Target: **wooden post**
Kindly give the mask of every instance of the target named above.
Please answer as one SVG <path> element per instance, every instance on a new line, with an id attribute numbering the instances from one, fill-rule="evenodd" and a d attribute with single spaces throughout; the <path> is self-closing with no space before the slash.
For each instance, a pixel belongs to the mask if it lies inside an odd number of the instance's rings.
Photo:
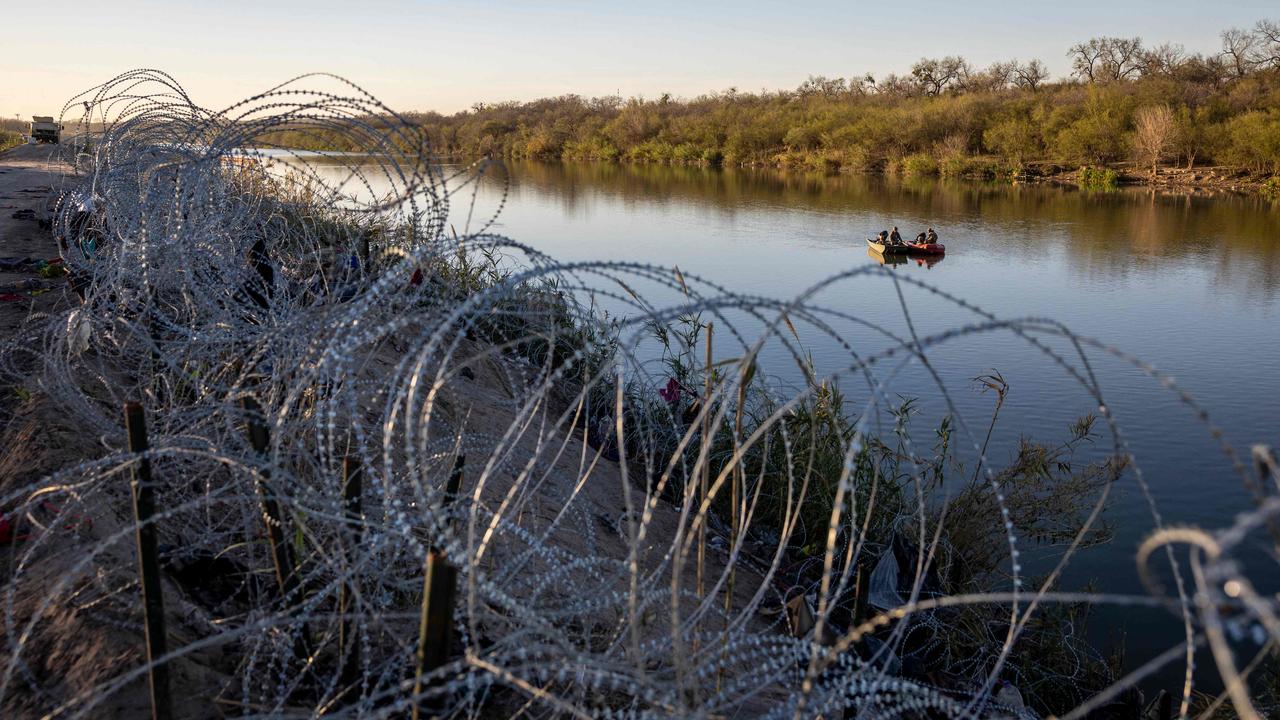
<path id="1" fill-rule="evenodd" d="M 754 365 L 748 364 L 744 368 L 739 381 L 733 439 L 733 463 L 731 481 L 731 529 L 729 545 L 729 558 L 727 584 L 724 606 L 725 616 L 725 633 L 721 658 L 725 659 L 729 643 L 728 631 L 731 624 L 736 574 L 736 563 L 732 559 L 741 531 L 739 509 L 745 489 L 744 471 L 742 457 L 742 446 L 743 416 L 747 388 L 754 374 Z M 723 664 L 717 674 L 716 692 L 720 691 L 724 673 Z M 750 357 L 747 362 L 752 363 Z"/>
<path id="2" fill-rule="evenodd" d="M 415 675 L 413 720 L 419 720 L 423 703 L 416 699 L 422 691 L 423 677 L 447 662 L 452 642 L 452 627 L 456 588 L 456 569 L 449 565 L 442 554 L 429 547 L 424 570 L 424 584 L 420 618 Z M 441 507 L 447 511 L 457 499 L 464 476 L 465 456 L 460 449 L 460 438 L 454 465 L 447 483 Z M 435 708 L 439 703 L 427 703 L 428 708 Z"/>
<path id="3" fill-rule="evenodd" d="M 730 558 L 742 531 L 740 527 L 740 508 L 745 492 L 745 483 L 741 444 L 742 440 L 744 407 L 748 385 L 754 375 L 754 366 L 749 364 L 744 368 L 739 384 L 735 414 L 734 439 L 733 445 L 734 459 L 731 481 L 731 513 Z M 726 625 L 729 621 L 728 616 L 732 611 L 734 589 L 736 570 L 736 563 L 730 563 L 728 570 L 727 589 L 725 601 Z M 752 359 L 747 360 L 752 363 Z"/>
<path id="4" fill-rule="evenodd" d="M 1173 716 L 1172 703 L 1172 695 L 1167 692 L 1162 692 L 1157 710 L 1158 717 L 1162 720 L 1172 720 Z"/>
<path id="5" fill-rule="evenodd" d="M 1263 493 L 1269 493 L 1270 489 L 1266 486 L 1271 482 L 1280 483 L 1280 476 L 1272 477 L 1272 468 L 1276 466 L 1276 460 L 1270 447 L 1262 444 L 1252 446 L 1252 453 L 1259 484 Z"/>
<path id="6" fill-rule="evenodd" d="M 1280 474 L 1273 474 L 1272 470 L 1276 467 L 1276 460 L 1269 445 L 1257 444 L 1252 447 L 1251 451 L 1256 477 L 1256 484 L 1253 489 L 1256 500 L 1260 505 L 1266 497 L 1276 493 L 1280 488 Z M 1272 519 L 1267 521 L 1268 530 L 1276 547 L 1280 549 L 1280 526 Z"/>
<path id="7" fill-rule="evenodd" d="M 422 703 L 418 698 L 423 689 L 423 676 L 441 667 L 447 662 L 452 644 L 452 628 L 457 576 L 456 571 L 438 551 L 429 551 L 426 559 L 415 672 L 413 720 L 419 720 Z"/>
<path id="8" fill-rule="evenodd" d="M 167 648 L 163 599 L 154 522 L 155 506 L 154 489 L 149 460 L 144 456 L 138 461 L 131 486 L 135 517 L 136 539 L 141 590 L 143 596 L 146 651 L 153 720 L 167 720 L 172 717 L 172 708 L 167 665 L 155 663 L 167 653 Z M 144 453 L 149 447 L 143 409 L 137 402 L 128 402 L 123 406 L 130 453 Z"/>
<path id="9" fill-rule="evenodd" d="M 254 485 L 259 499 L 276 577 L 282 598 L 282 607 L 287 609 L 301 600 L 294 558 L 284 532 L 282 517 L 277 500 L 269 485 L 269 471 L 263 469 L 260 480 Z M 252 397 L 244 397 L 242 405 L 248 417 L 248 435 L 251 446 L 260 454 L 265 456 L 269 449 L 269 431 L 259 405 Z M 295 648 L 295 654 L 300 660 L 308 657 L 312 646 L 308 629 L 304 623 Z"/>
<path id="10" fill-rule="evenodd" d="M 363 536 L 362 515 L 362 471 L 358 458 L 347 456 L 343 464 L 343 507 L 347 531 L 348 567 L 353 576 L 359 557 L 358 548 Z M 345 693 L 354 693 L 353 687 L 359 674 L 361 656 L 359 641 L 356 635 L 356 625 L 352 617 L 352 606 L 355 590 L 353 577 L 349 577 L 340 590 L 339 604 L 341 621 L 339 632 L 339 654 L 342 659 L 341 672 L 341 682 Z"/>
<path id="11" fill-rule="evenodd" d="M 152 381 L 152 388 L 156 403 L 166 403 L 165 382 L 165 375 L 159 347 L 159 337 L 154 312 L 154 295 L 151 295 L 147 310 L 147 318 L 148 338 L 151 344 L 150 354 L 151 364 L 149 371 Z"/>
<path id="12" fill-rule="evenodd" d="M 286 606 L 292 603 L 297 581 L 292 553 L 285 537 L 280 510 L 277 501 L 268 484 L 269 474 L 265 469 L 261 474 L 262 478 L 256 485 L 277 580 Z M 245 397 L 242 405 L 248 416 L 248 434 L 251 446 L 260 454 L 265 455 L 269 448 L 269 432 L 259 406 L 253 398 Z"/>
<path id="13" fill-rule="evenodd" d="M 456 501 L 461 485 L 463 477 L 465 462 L 465 454 L 458 452 L 453 469 L 446 487 L 445 496 L 443 500 L 443 507 L 447 509 Z"/>
<path id="14" fill-rule="evenodd" d="M 713 323 L 708 322 L 706 326 L 706 352 L 704 378 L 704 390 L 701 427 L 702 457 L 702 467 L 699 476 L 697 503 L 699 509 L 706 500 L 709 488 L 711 455 L 711 399 L 713 383 L 713 360 L 712 347 Z M 707 527 L 707 518 L 700 515 L 694 520 L 698 523 L 698 531 L 696 561 L 696 593 L 699 598 L 704 597 L 704 575 Z"/>
<path id="15" fill-rule="evenodd" d="M 868 614 L 867 610 L 868 604 L 867 597 L 868 593 L 864 590 L 862 581 L 863 567 L 860 563 L 856 568 L 854 589 L 855 601 L 853 615 L 853 624 L 858 624 L 868 620 Z"/>

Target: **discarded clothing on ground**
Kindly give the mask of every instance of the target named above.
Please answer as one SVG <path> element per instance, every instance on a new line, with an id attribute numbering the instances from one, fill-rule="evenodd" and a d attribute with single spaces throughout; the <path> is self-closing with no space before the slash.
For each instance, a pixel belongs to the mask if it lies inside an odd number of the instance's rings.
<path id="1" fill-rule="evenodd" d="M 47 284 L 33 278 L 20 281 L 16 283 L 0 286 L 0 293 L 9 294 L 13 294 L 36 291 L 36 290 L 47 289 Z"/>
<path id="2" fill-rule="evenodd" d="M 29 257 L 11 256 L 7 257 L 0 257 L 0 272 L 25 272 L 32 271 L 39 272 L 46 267 L 60 267 L 63 262 L 61 258 L 46 259 Z M 54 274 L 62 274 L 55 271 Z"/>

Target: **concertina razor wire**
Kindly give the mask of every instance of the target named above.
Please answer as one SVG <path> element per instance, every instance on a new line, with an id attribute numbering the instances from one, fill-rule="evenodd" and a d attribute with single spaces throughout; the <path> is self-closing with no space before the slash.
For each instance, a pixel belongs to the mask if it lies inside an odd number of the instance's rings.
<path id="1" fill-rule="evenodd" d="M 70 100 L 62 116 L 84 112 L 70 148 L 74 167 L 49 211 L 77 302 L 30 322 L 4 347 L 4 373 L 31 379 L 88 450 L 36 481 L 0 488 L 0 509 L 24 528 L 5 565 L 2 698 L 7 706 L 32 716 L 97 717 L 126 707 L 148 676 L 129 486 L 145 457 L 153 480 L 168 643 L 164 657 L 179 716 L 235 716 L 442 717 L 1083 717 L 1127 701 L 1145 676 L 1182 662 L 1187 679 L 1172 707 L 1191 713 L 1195 652 L 1205 646 L 1240 718 L 1269 711 L 1241 679 L 1257 663 L 1235 659 L 1243 646 L 1259 656 L 1280 640 L 1274 598 L 1258 593 L 1233 558 L 1247 534 L 1273 526 L 1280 505 L 1194 401 L 1151 366 L 1044 318 L 1001 319 L 930 286 L 873 266 L 836 274 L 789 301 L 744 295 L 677 268 L 625 262 L 561 262 L 492 231 L 494 216 L 476 217 L 476 187 L 502 178 L 493 163 L 441 164 L 415 125 L 340 77 L 305 75 L 216 113 L 197 106 L 166 73 L 137 69 Z M 891 384 L 903 368 L 956 338 L 995 332 L 1015 334 L 1079 384 L 1099 410 L 1108 459 L 1049 488 L 1075 488 L 1077 522 L 1057 536 L 1058 557 L 1033 578 L 1021 566 L 1037 545 L 1023 515 L 1025 475 L 985 458 L 987 418 L 965 418 L 952 401 L 951 382 L 929 369 L 950 413 L 950 441 L 977 457 L 978 472 L 956 489 L 956 466 L 908 432 Z M 1129 361 L 1178 395 L 1201 418 L 1260 502 L 1221 532 L 1168 527 L 1090 369 L 1089 351 Z M 1054 582 L 1068 562 L 1093 540 L 1113 484 L 1122 472 L 1134 475 L 1158 527 L 1138 551 L 1148 596 L 1062 591 Z M 1075 627 L 1070 609 L 1107 604 L 1173 613 L 1184 631 L 1162 655 L 1117 677 Z M 906 314 L 905 287 L 971 312 L 969 324 L 924 336 L 815 302 L 825 288 L 870 281 L 892 282 Z M 450 639 L 435 666 L 421 662 L 425 559 L 431 554 L 457 572 Z M 44 677 L 51 645 L 70 642 L 58 625 L 105 631 L 118 662 Z M 129 452 L 120 407 L 131 400 L 145 409 L 150 449 Z M 845 350 L 845 367 L 820 373 L 803 348 L 814 337 Z M 802 382 L 779 382 L 764 349 L 800 368 Z M 300 138 L 346 152 L 294 152 Z M 277 551 L 291 558 L 291 582 L 281 583 Z M 876 341 L 852 342 L 841 329 L 856 326 Z M 361 475 L 353 514 L 350 475 Z"/>

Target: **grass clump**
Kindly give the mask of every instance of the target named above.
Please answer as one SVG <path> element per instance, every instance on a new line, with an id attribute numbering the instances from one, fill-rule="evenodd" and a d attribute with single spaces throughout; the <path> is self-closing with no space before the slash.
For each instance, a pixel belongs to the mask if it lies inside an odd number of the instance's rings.
<path id="1" fill-rule="evenodd" d="M 937 161 L 932 155 L 925 153 L 914 153 L 903 158 L 900 163 L 901 174 L 906 177 L 920 177 L 931 176 L 939 174 L 939 165 Z"/>
<path id="2" fill-rule="evenodd" d="M 23 136 L 17 132 L 9 130 L 0 130 L 0 151 L 6 150 L 24 143 Z"/>
<path id="3" fill-rule="evenodd" d="M 1118 184 L 1118 175 L 1113 169 L 1085 166 L 1079 171 L 1079 183 L 1081 188 L 1088 190 L 1111 190 L 1116 188 Z"/>

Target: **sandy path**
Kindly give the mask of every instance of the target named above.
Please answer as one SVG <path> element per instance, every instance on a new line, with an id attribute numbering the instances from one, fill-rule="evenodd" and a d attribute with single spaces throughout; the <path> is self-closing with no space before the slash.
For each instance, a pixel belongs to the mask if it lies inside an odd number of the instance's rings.
<path id="1" fill-rule="evenodd" d="M 64 175 L 70 168 L 58 158 L 60 146 L 42 145 L 25 145 L 0 153 L 0 258 L 24 257 L 46 259 L 58 257 L 58 250 L 51 233 L 41 228 L 38 219 L 47 219 L 45 204 L 64 183 Z M 0 341 L 9 338 L 13 331 L 33 312 L 45 312 L 73 299 L 64 278 L 41 281 L 34 269 L 10 271 L 0 265 L 0 297 L 19 296 L 21 300 L 0 300 Z M 30 288 L 31 281 L 39 281 L 41 288 L 49 291 L 32 295 Z M 20 219 L 12 216 L 26 210 L 34 212 L 36 219 Z"/>

